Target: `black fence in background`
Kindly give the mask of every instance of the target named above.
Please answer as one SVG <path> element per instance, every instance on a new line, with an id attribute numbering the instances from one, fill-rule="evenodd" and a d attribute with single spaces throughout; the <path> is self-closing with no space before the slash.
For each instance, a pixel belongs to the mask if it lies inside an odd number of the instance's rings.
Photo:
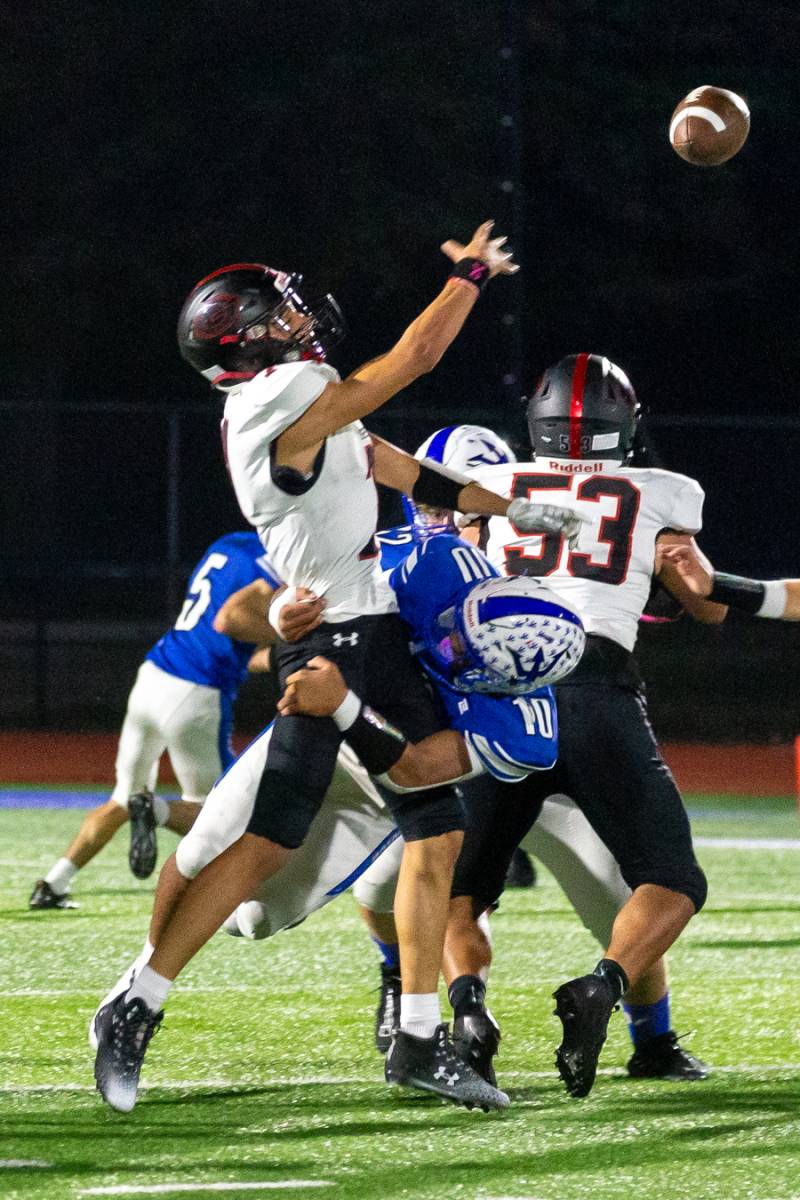
<path id="1" fill-rule="evenodd" d="M 140 405 L 115 401 L 27 404 L 1 401 L 4 438 L 0 451 L 4 480 L 0 513 L 0 679 L 0 727 L 114 728 L 124 712 L 126 697 L 142 655 L 177 615 L 188 572 L 215 536 L 244 526 L 223 467 L 216 404 Z M 800 731 L 800 698 L 796 682 L 800 665 L 800 626 L 730 618 L 722 628 L 698 628 L 685 618 L 672 626 L 643 628 L 639 649 L 657 731 L 663 737 L 721 741 L 785 741 Z M 710 418 L 687 415 L 649 418 L 646 431 L 651 463 L 697 477 L 707 492 L 703 546 L 718 567 L 760 577 L 800 576 L 800 552 L 794 464 L 800 460 L 800 419 Z M 375 432 L 412 451 L 443 419 L 429 408 L 398 403 L 368 423 Z M 466 403 L 459 408 L 458 420 L 491 425 L 525 453 L 522 413 Z M 264 723 L 269 688 L 254 679 L 241 691 L 239 721 L 250 730 Z M 382 494 L 381 524 L 402 520 L 397 496 Z"/>

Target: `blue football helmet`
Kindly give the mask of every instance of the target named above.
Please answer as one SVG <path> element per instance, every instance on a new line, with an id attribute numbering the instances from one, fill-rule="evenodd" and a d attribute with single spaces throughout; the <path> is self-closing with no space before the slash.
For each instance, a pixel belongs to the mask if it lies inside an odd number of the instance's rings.
<path id="1" fill-rule="evenodd" d="M 555 594 L 534 578 L 519 576 L 511 578 L 493 578 L 476 583 L 467 589 L 456 604 L 439 614 L 426 634 L 424 655 L 427 667 L 448 685 L 458 691 L 522 695 L 561 681 L 575 668 L 584 650 L 585 634 L 580 618 Z"/>
<path id="2" fill-rule="evenodd" d="M 436 431 L 416 451 L 415 456 L 419 461 L 427 460 L 467 475 L 473 475 L 483 466 L 516 462 L 516 457 L 506 442 L 489 428 L 466 424 L 449 426 Z M 451 511 L 416 504 L 411 497 L 403 496 L 403 506 L 415 541 L 422 541 L 437 534 L 458 532 Z"/>

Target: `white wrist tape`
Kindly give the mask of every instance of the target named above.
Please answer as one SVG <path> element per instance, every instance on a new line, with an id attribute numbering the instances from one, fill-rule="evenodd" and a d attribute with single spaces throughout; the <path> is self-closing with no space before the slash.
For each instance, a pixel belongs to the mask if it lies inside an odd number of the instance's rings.
<path id="1" fill-rule="evenodd" d="M 353 725 L 358 717 L 362 707 L 360 699 L 352 690 L 348 690 L 344 699 L 331 716 L 340 731 L 345 732 Z"/>
<path id="2" fill-rule="evenodd" d="M 277 634 L 281 636 L 279 624 L 280 614 L 284 605 L 297 602 L 297 589 L 293 587 L 288 587 L 273 599 L 269 607 L 267 616 L 270 624 Z"/>
<path id="3" fill-rule="evenodd" d="M 771 581 L 763 581 L 764 593 L 764 598 L 760 607 L 755 615 L 759 617 L 778 619 L 782 618 L 785 610 L 788 597 L 785 580 L 773 580 Z"/>

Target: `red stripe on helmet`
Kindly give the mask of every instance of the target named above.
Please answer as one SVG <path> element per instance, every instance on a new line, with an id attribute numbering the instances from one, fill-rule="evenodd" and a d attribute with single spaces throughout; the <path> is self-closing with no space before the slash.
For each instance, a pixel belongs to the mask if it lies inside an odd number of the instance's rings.
<path id="1" fill-rule="evenodd" d="M 570 445 L 569 452 L 570 458 L 577 459 L 581 458 L 581 422 L 583 414 L 583 401 L 588 363 L 590 356 L 587 352 L 577 355 L 572 381 L 572 388 L 569 419 L 570 423 Z"/>
<path id="2" fill-rule="evenodd" d="M 267 273 L 271 273 L 271 268 L 259 263 L 237 263 L 222 267 L 212 272 L 197 283 L 195 287 L 200 287 L 209 281 L 218 276 L 229 272 L 243 270 L 257 270 Z"/>

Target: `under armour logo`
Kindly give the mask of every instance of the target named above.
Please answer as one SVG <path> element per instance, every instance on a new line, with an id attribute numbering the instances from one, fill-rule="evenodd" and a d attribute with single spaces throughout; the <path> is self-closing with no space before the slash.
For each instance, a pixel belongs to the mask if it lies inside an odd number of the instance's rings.
<path id="1" fill-rule="evenodd" d="M 440 1065 L 434 1075 L 434 1079 L 444 1079 L 448 1087 L 453 1087 L 460 1077 L 458 1072 L 449 1073 L 445 1067 Z"/>
<path id="2" fill-rule="evenodd" d="M 465 698 L 458 701 L 458 712 L 462 715 L 466 714 L 469 710 L 470 705 L 468 700 Z"/>
<path id="3" fill-rule="evenodd" d="M 351 647 L 358 644 L 359 635 L 357 631 L 355 631 L 346 635 L 338 632 L 333 636 L 332 641 L 335 647 L 341 647 L 346 641 Z"/>

